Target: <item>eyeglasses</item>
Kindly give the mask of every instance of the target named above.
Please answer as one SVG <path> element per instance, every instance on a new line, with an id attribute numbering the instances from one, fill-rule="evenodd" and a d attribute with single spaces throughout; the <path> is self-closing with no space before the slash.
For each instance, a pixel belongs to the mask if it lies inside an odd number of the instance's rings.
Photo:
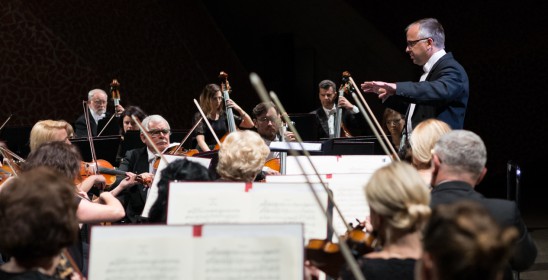
<path id="1" fill-rule="evenodd" d="M 149 132 L 151 136 L 155 136 L 156 137 L 161 135 L 159 134 L 167 135 L 171 135 L 171 133 L 169 129 L 159 129 L 155 130 L 150 130 Z"/>
<path id="2" fill-rule="evenodd" d="M 107 101 L 103 100 L 93 100 L 92 102 L 96 105 L 102 105 L 107 104 Z"/>
<path id="3" fill-rule="evenodd" d="M 430 39 L 430 37 L 426 37 L 428 38 L 422 38 L 415 40 L 411 41 L 407 41 L 407 47 L 411 48 L 415 46 L 417 43 L 421 41 Z"/>
<path id="4" fill-rule="evenodd" d="M 395 125 L 393 126 L 400 124 L 402 120 L 403 119 L 398 119 L 396 120 L 388 120 L 386 121 L 386 125 Z"/>
<path id="5" fill-rule="evenodd" d="M 279 122 L 279 118 L 275 117 L 263 117 L 261 118 L 257 118 L 257 121 L 261 122 L 266 123 L 270 121 L 270 122 L 275 123 Z"/>

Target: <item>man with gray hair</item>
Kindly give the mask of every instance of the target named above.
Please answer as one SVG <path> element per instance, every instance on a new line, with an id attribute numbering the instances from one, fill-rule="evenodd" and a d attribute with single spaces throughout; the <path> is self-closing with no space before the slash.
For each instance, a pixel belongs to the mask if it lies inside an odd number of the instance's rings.
<path id="1" fill-rule="evenodd" d="M 485 206 L 501 227 L 515 226 L 518 230 L 519 236 L 515 250 L 510 260 L 508 268 L 505 272 L 504 279 L 512 279 L 511 270 L 519 272 L 528 269 L 534 262 L 537 255 L 537 247 L 529 233 L 515 201 L 486 198 L 474 189 L 483 179 L 487 171 L 485 166 L 487 159 L 486 148 L 481 138 L 473 132 L 465 130 L 454 130 L 442 136 L 434 146 L 432 159 L 434 166 L 432 181 L 431 204 L 432 208 L 440 204 L 447 204 L 463 200 L 474 200 Z"/>
<path id="2" fill-rule="evenodd" d="M 161 115 L 150 115 L 142 121 L 143 128 L 146 129 L 152 142 L 149 142 L 141 130 L 141 139 L 146 146 L 128 151 L 120 163 L 119 170 L 132 173 L 137 174 L 142 178 L 150 178 L 151 183 L 155 172 L 155 162 L 158 156 L 154 148 L 155 145 L 162 153 L 169 147 L 179 144 L 177 143 L 170 143 L 170 137 L 171 133 L 169 123 Z M 126 211 L 126 217 L 125 222 L 138 223 L 142 221 L 141 215 L 144 208 L 150 184 L 137 184 L 127 189 L 122 191 L 117 197 L 125 207 Z"/>
<path id="3" fill-rule="evenodd" d="M 100 133 L 103 135 L 110 135 L 119 134 L 119 125 L 118 127 L 119 120 L 115 119 L 111 120 L 112 114 L 106 111 L 108 97 L 106 92 L 101 89 L 94 89 L 90 91 L 89 90 L 87 104 L 89 109 L 88 114 L 90 123 L 90 127 L 92 136 L 96 136 Z M 76 137 L 88 137 L 85 115 L 83 114 L 74 122 Z M 115 106 L 115 117 L 119 117 L 124 110 L 124 108 L 119 104 Z"/>

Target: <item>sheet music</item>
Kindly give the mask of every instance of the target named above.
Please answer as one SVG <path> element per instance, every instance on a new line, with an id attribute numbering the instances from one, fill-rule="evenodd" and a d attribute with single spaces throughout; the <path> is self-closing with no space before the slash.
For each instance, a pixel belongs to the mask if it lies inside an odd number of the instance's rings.
<path id="1" fill-rule="evenodd" d="M 167 223 L 174 224 L 228 223 L 226 222 L 243 223 L 304 223 L 304 238 L 325 238 L 327 234 L 327 221 L 324 212 L 327 208 L 327 194 L 321 185 L 317 183 L 313 186 L 318 194 L 322 203 L 322 209 L 318 205 L 307 183 L 278 184 L 274 183 L 253 183 L 250 189 L 246 189 L 246 183 L 220 182 L 179 182 L 171 184 L 169 193 Z"/>
<path id="2" fill-rule="evenodd" d="M 231 225 L 218 225 L 204 225 L 199 227 L 158 225 L 154 226 L 127 226 L 93 227 L 91 236 L 89 280 L 102 279 L 154 280 L 161 279 L 302 279 L 304 257 L 302 224 L 247 224 Z"/>
<path id="3" fill-rule="evenodd" d="M 391 162 L 390 156 L 372 155 L 355 155 L 329 156 L 316 155 L 310 156 L 310 160 L 305 157 L 307 156 L 287 156 L 286 175 L 315 174 L 314 170 L 310 162 L 311 162 L 319 174 L 333 174 L 356 173 L 372 173 L 377 169 Z"/>
<path id="4" fill-rule="evenodd" d="M 363 221 L 369 214 L 369 207 L 365 197 L 364 188 L 370 178 L 372 173 L 365 173 L 361 174 L 322 174 L 319 179 L 317 175 L 298 175 L 272 176 L 266 176 L 266 182 L 276 183 L 307 182 L 307 176 L 309 181 L 315 183 L 320 181 L 320 179 L 324 182 L 328 183 L 329 188 L 332 192 L 334 200 L 341 212 L 346 222 L 356 224 L 356 219 Z M 346 225 L 340 216 L 333 209 L 333 226 L 336 232 L 340 234 L 344 233 L 347 229 Z"/>
<path id="5" fill-rule="evenodd" d="M 148 217 L 150 209 L 156 200 L 158 195 L 158 189 L 157 185 L 160 179 L 161 172 L 167 165 L 165 161 L 161 160 L 158 166 L 156 173 L 157 174 L 154 178 L 151 186 L 148 192 L 147 197 L 143 211 L 141 216 Z M 180 156 L 164 155 L 168 163 L 172 162 L 176 160 L 185 158 L 191 161 L 197 162 L 208 168 L 211 161 L 212 160 L 208 158 L 190 157 Z"/>

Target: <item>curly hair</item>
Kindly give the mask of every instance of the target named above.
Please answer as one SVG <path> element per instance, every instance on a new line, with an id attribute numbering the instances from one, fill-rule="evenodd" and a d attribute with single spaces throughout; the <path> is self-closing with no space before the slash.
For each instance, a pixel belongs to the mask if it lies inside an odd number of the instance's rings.
<path id="1" fill-rule="evenodd" d="M 151 208 L 149 214 L 148 221 L 152 223 L 166 223 L 167 219 L 167 209 L 168 193 L 169 181 L 211 181 L 213 179 L 208 169 L 199 163 L 188 160 L 186 158 L 171 162 L 160 172 L 160 179 L 157 184 L 158 190 L 158 196 Z"/>
<path id="2" fill-rule="evenodd" d="M 250 130 L 240 130 L 229 134 L 222 144 L 218 154 L 219 161 L 217 167 L 217 173 L 224 179 L 235 181 L 252 182 L 261 170 L 265 163 L 270 150 L 258 133 Z"/>
<path id="3" fill-rule="evenodd" d="M 383 229 L 379 232 L 381 240 L 385 242 L 391 242 L 395 240 L 400 236 L 404 234 L 417 231 L 421 229 L 429 218 L 431 211 L 429 206 L 430 200 L 430 193 L 424 182 L 414 167 L 405 162 L 394 162 L 382 167 L 375 171 L 366 185 L 365 188 L 366 199 L 372 211 L 384 218 L 385 224 Z"/>
<path id="4" fill-rule="evenodd" d="M 423 247 L 425 252 L 431 256 L 439 274 L 443 279 L 452 280 L 461 280 L 476 279 L 495 280 L 501 274 L 511 255 L 513 245 L 516 241 L 518 236 L 517 229 L 512 227 L 501 229 L 485 207 L 476 202 L 463 200 L 452 204 L 442 204 L 434 208 L 431 218 L 424 230 Z"/>
<path id="5" fill-rule="evenodd" d="M 0 248 L 7 254 L 12 256 L 25 268 L 35 267 L 46 258 L 52 257 L 60 253 L 62 249 L 73 244 L 77 241 L 78 227 L 78 221 L 76 215 L 77 203 L 74 197 L 73 182 L 45 167 L 39 167 L 30 172 L 25 172 L 7 183 L 0 194 Z"/>

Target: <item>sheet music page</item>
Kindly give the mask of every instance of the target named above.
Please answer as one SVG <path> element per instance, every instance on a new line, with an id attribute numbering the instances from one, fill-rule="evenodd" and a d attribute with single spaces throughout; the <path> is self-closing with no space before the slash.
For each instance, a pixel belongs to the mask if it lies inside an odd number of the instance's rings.
<path id="1" fill-rule="evenodd" d="M 239 225 L 205 225 L 203 231 L 205 237 L 196 241 L 200 243 L 195 248 L 194 255 L 196 259 L 205 261 L 196 262 L 194 279 L 209 279 L 213 280 L 236 279 L 302 279 L 303 272 L 304 254 L 302 224 L 259 224 L 251 225 L 241 224 Z"/>
<path id="2" fill-rule="evenodd" d="M 356 224 L 356 219 L 363 221 L 369 214 L 369 207 L 365 197 L 364 188 L 370 178 L 372 173 L 364 173 L 360 174 L 338 174 L 320 175 L 323 181 L 327 183 L 333 195 L 333 199 L 339 208 L 346 222 Z M 307 178 L 312 182 L 319 182 L 318 175 L 285 175 L 281 176 L 266 176 L 266 181 L 271 183 L 280 182 L 306 182 Z M 333 210 L 333 226 L 339 234 L 346 232 L 347 228 L 342 218 L 337 214 L 336 210 Z"/>
<path id="3" fill-rule="evenodd" d="M 302 224 L 238 224 L 230 225 L 223 224 L 219 225 L 187 226 L 170 226 L 166 225 L 148 226 L 125 226 L 93 227 L 91 236 L 89 280 L 111 280 L 201 279 L 301 279 L 303 274 L 304 253 Z"/>
<path id="4" fill-rule="evenodd" d="M 249 222 L 251 210 L 249 206 L 248 200 L 250 196 L 245 191 L 245 183 L 235 182 L 196 182 L 192 183 L 184 182 L 171 183 L 168 200 L 167 219 L 167 224 L 192 224 L 215 223 L 235 223 L 245 221 Z"/>
<path id="5" fill-rule="evenodd" d="M 220 182 L 178 182 L 170 185 L 170 191 L 168 201 L 168 207 L 167 224 L 236 223 L 303 223 L 305 227 L 305 238 L 325 238 L 327 234 L 327 222 L 325 216 L 311 192 L 307 183 L 274 184 L 266 183 L 253 183 L 250 189 L 246 189 L 246 183 Z M 314 186 L 322 202 L 324 211 L 327 206 L 327 194 L 321 185 Z"/>
<path id="6" fill-rule="evenodd" d="M 161 172 L 167 165 L 162 159 L 159 164 L 156 172 L 157 176 L 155 175 L 151 186 L 148 192 L 144 208 L 141 216 L 148 217 L 150 209 L 156 200 L 158 195 L 158 189 L 157 185 L 160 179 Z M 191 161 L 197 162 L 208 168 L 211 161 L 212 160 L 207 158 L 189 157 L 181 156 L 163 155 L 169 163 L 174 161 L 178 159 L 182 159 L 185 158 Z"/>
<path id="7" fill-rule="evenodd" d="M 372 173 L 381 167 L 389 164 L 392 160 L 389 156 L 377 155 L 344 155 L 339 159 L 337 169 L 339 170 L 335 173 L 363 173 L 370 174 Z"/>
<path id="8" fill-rule="evenodd" d="M 194 265 L 194 260 L 192 254 L 184 253 L 193 245 L 192 227 L 143 226 L 123 226 L 92 227 L 90 246 L 90 255 L 88 280 L 94 280 L 98 279 L 105 280 L 176 279 L 192 279 L 192 269 Z"/>
<path id="9" fill-rule="evenodd" d="M 319 155 L 315 156 L 309 156 L 310 160 L 305 156 L 287 156 L 286 161 L 286 175 L 316 174 L 315 173 L 310 162 L 311 161 L 319 174 L 328 174 L 337 173 L 337 165 L 339 157 L 335 156 L 322 156 Z"/>

